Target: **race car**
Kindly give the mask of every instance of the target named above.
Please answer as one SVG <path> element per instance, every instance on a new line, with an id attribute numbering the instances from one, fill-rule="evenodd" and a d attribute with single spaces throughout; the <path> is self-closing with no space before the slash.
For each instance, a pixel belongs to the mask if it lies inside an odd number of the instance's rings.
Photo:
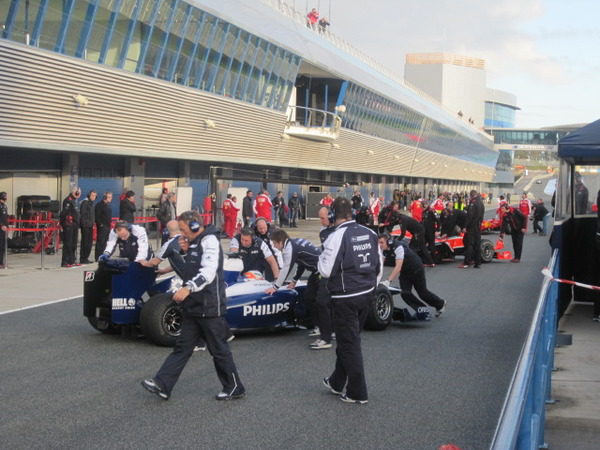
<path id="1" fill-rule="evenodd" d="M 142 334 L 157 345 L 172 346 L 181 330 L 182 317 L 180 306 L 172 300 L 172 293 L 181 286 L 181 280 L 175 276 L 157 280 L 156 270 L 121 259 L 110 259 L 99 264 L 97 271 L 84 271 L 84 288 L 83 311 L 92 327 L 104 333 Z M 265 280 L 260 272 L 241 273 L 244 264 L 239 259 L 227 258 L 224 267 L 227 301 L 227 312 L 225 318 L 233 331 L 264 330 L 282 328 L 296 328 L 307 324 L 307 310 L 303 295 L 307 282 L 300 280 L 294 289 L 281 288 L 273 295 L 266 295 L 264 291 L 273 285 Z M 408 308 L 398 308 L 394 306 L 393 296 L 400 293 L 399 288 L 378 286 L 364 328 L 383 331 L 393 320 L 405 321 L 427 321 L 432 318 L 428 310 L 413 311 Z"/>
<path id="2" fill-rule="evenodd" d="M 464 241 L 463 243 L 464 233 L 450 237 L 436 237 L 435 242 L 435 251 L 432 252 L 432 256 L 436 264 L 446 261 L 454 261 L 456 256 L 464 256 Z M 512 259 L 512 254 L 509 250 L 504 250 L 504 240 L 498 239 L 495 244 L 491 241 L 487 239 L 481 239 L 481 244 L 480 249 L 482 262 L 489 263 L 494 259 L 503 260 L 508 260 Z M 391 233 L 392 237 L 398 237 L 402 234 L 400 229 L 396 229 Z M 404 238 L 410 241 L 411 235 L 408 231 Z"/>

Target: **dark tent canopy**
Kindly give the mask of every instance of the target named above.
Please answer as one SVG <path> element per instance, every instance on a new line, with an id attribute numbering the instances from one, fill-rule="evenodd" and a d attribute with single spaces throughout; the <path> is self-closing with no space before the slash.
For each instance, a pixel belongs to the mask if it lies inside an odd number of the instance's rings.
<path id="1" fill-rule="evenodd" d="M 595 165 L 600 164 L 600 120 L 597 120 L 571 133 L 559 140 L 558 145 L 558 154 L 559 158 L 566 160 L 571 163 L 576 164 L 582 164 Z"/>

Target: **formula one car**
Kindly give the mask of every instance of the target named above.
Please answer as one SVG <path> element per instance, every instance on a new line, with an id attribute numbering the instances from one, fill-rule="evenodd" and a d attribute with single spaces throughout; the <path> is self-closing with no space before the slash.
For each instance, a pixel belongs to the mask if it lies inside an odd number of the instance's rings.
<path id="1" fill-rule="evenodd" d="M 453 261 L 456 256 L 464 255 L 464 241 L 463 243 L 464 234 L 462 233 L 456 236 L 446 237 L 437 237 L 435 240 L 435 251 L 432 252 L 432 256 L 436 264 L 446 261 Z M 481 245 L 480 249 L 482 262 L 489 263 L 494 259 L 503 260 L 508 260 L 512 259 L 512 255 L 510 251 L 504 250 L 504 241 L 499 238 L 495 244 L 491 241 L 487 239 L 481 239 Z M 398 228 L 391 233 L 392 237 L 396 237 L 400 236 L 401 232 Z M 406 233 L 405 239 L 410 240 L 411 236 L 410 233 Z"/>
<path id="2" fill-rule="evenodd" d="M 141 332 L 146 338 L 159 345 L 172 346 L 181 329 L 182 318 L 180 306 L 172 300 L 171 293 L 181 286 L 181 280 L 175 276 L 157 280 L 155 270 L 121 259 L 111 259 L 100 263 L 97 271 L 84 271 L 84 315 L 95 329 L 104 333 L 122 333 Z M 255 272 L 240 274 L 244 264 L 238 259 L 226 259 L 224 272 L 227 286 L 227 312 L 225 318 L 234 331 L 251 330 L 264 330 L 282 328 L 294 328 L 306 324 L 307 310 L 303 295 L 307 284 L 301 280 L 294 289 L 281 288 L 273 295 L 266 295 L 264 291 L 273 285 Z M 365 328 L 373 330 L 383 330 L 394 320 L 406 321 L 431 320 L 430 311 L 413 311 L 406 308 L 395 308 L 392 296 L 400 293 L 399 288 L 379 286 L 369 312 Z"/>

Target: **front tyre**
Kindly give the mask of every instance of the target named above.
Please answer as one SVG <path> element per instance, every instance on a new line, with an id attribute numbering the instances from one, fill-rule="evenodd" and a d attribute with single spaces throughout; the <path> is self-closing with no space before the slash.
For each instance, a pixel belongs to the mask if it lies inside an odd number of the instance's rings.
<path id="1" fill-rule="evenodd" d="M 157 345 L 166 346 L 174 346 L 176 339 L 181 333 L 182 317 L 181 307 L 177 303 L 172 300 L 172 294 L 161 293 L 151 297 L 144 305 L 140 314 L 140 324 L 142 332 L 147 338 Z"/>
<path id="2" fill-rule="evenodd" d="M 487 263 L 491 262 L 493 260 L 495 252 L 494 244 L 490 241 L 484 238 L 481 242 L 481 249 L 480 247 L 481 254 L 481 258 L 482 262 Z"/>
<path id="3" fill-rule="evenodd" d="M 383 286 L 380 286 L 376 289 L 374 297 L 370 302 L 368 314 L 365 323 L 365 329 L 378 331 L 383 330 L 392 322 L 392 320 L 394 305 L 393 298 L 388 289 Z"/>

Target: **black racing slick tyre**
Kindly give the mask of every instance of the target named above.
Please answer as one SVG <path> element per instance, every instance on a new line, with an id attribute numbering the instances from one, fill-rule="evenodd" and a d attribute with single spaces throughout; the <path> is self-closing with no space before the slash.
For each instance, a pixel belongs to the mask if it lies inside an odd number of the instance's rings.
<path id="1" fill-rule="evenodd" d="M 367 317 L 364 328 L 370 330 L 376 330 L 374 331 L 384 330 L 392 321 L 394 305 L 393 298 L 388 289 L 383 286 L 381 286 L 376 289 L 374 297 L 370 303 Z"/>
<path id="2" fill-rule="evenodd" d="M 177 303 L 172 300 L 172 294 L 161 293 L 153 296 L 144 304 L 140 314 L 140 324 L 142 332 L 149 340 L 158 345 L 163 346 L 174 346 L 176 339 L 181 332 L 182 318 L 181 308 Z"/>
<path id="3" fill-rule="evenodd" d="M 491 262 L 493 260 L 495 252 L 494 244 L 490 241 L 484 238 L 481 242 L 481 258 L 482 262 L 487 263 Z"/>
<path id="4" fill-rule="evenodd" d="M 88 321 L 92 327 L 96 330 L 101 332 L 105 334 L 115 334 L 119 332 L 119 327 L 107 321 L 107 320 L 94 317 L 87 317 Z"/>

